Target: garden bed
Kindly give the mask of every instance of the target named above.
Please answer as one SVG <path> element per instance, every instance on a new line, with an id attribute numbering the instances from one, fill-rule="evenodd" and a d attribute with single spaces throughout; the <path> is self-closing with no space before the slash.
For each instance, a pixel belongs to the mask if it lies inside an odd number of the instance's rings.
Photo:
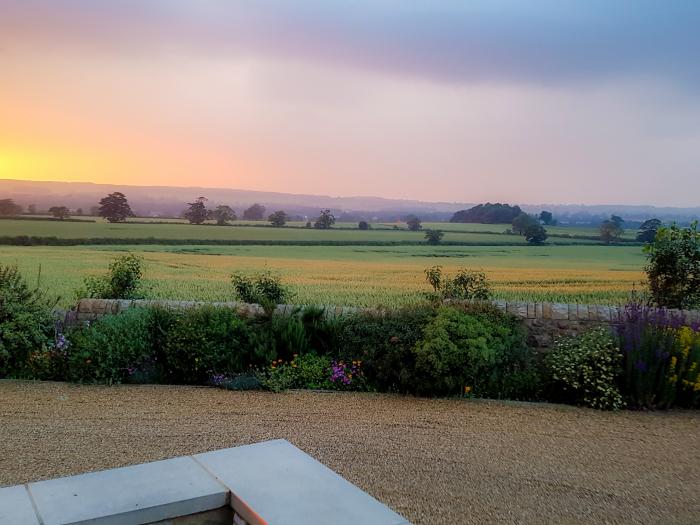
<path id="1" fill-rule="evenodd" d="M 426 399 L 382 394 L 290 392 L 283 394 L 226 391 L 212 388 L 176 386 L 83 386 L 70 384 L 1 380 L 0 385 L 0 485 L 6 485 L 121 466 L 277 438 L 285 438 L 416 523 L 694 523 L 700 510 L 697 493 L 700 482 L 700 463 L 698 459 L 700 414 L 692 411 L 606 412 L 544 404 L 465 400 Z"/>

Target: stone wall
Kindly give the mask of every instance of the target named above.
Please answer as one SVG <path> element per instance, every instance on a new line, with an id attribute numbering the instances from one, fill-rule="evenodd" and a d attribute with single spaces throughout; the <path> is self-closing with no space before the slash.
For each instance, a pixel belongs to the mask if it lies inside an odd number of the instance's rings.
<path id="1" fill-rule="evenodd" d="M 611 306 L 555 303 L 531 303 L 494 301 L 494 305 L 499 309 L 522 319 L 528 330 L 528 341 L 531 346 L 545 350 L 551 347 L 557 337 L 574 334 L 597 325 L 608 324 L 618 319 L 621 313 L 619 307 Z M 175 309 L 189 308 L 207 304 L 215 306 L 231 308 L 246 316 L 254 316 L 262 314 L 262 308 L 258 305 L 235 302 L 210 303 L 189 301 L 166 301 L 82 299 L 73 309 L 66 313 L 66 324 L 73 325 L 97 319 L 105 315 L 118 313 L 132 307 L 151 307 L 156 306 Z M 341 316 L 361 312 L 372 312 L 380 314 L 382 310 L 327 306 L 325 311 L 327 316 Z M 279 315 L 289 315 L 300 307 L 293 305 L 278 305 L 275 312 Z M 700 322 L 700 311 L 683 311 L 688 322 Z"/>

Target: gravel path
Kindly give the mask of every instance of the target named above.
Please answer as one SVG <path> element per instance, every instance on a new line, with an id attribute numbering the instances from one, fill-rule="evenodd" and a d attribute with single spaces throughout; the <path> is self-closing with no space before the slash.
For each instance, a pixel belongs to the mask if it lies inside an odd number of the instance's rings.
<path id="1" fill-rule="evenodd" d="M 147 386 L 98 387 L 51 383 L 0 381 L 0 486 L 107 468 L 283 437 L 315 457 L 417 524 L 506 523 L 700 523 L 700 414 L 689 412 L 653 413 L 607 413 L 554 405 L 454 400 L 433 400 L 376 394 L 231 392 L 197 387 Z"/>

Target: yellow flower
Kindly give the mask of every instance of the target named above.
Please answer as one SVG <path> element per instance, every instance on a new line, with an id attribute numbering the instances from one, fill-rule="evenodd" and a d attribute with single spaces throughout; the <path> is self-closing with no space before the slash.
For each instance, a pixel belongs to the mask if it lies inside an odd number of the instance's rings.
<path id="1" fill-rule="evenodd" d="M 472 388 L 471 386 L 465 386 L 464 389 L 464 394 L 469 394 L 471 392 Z"/>
<path id="2" fill-rule="evenodd" d="M 677 359 L 676 356 L 672 356 L 670 362 L 670 369 L 674 371 L 677 363 Z"/>

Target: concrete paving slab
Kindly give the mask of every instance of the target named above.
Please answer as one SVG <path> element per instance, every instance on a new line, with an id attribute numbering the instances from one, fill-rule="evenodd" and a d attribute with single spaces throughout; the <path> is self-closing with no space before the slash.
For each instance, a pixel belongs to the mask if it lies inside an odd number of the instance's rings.
<path id="1" fill-rule="evenodd" d="M 34 499 L 39 514 L 45 525 L 93 524 L 98 525 L 130 525 L 155 522 L 179 516 L 197 513 L 225 506 L 228 502 L 228 490 L 188 456 L 75 476 L 37 482 L 29 484 L 29 490 Z"/>
<path id="2" fill-rule="evenodd" d="M 206 469 L 224 483 L 231 491 L 231 501 L 234 508 L 251 525 L 262 523 L 269 525 L 352 525 L 403 525 L 408 523 L 404 518 L 316 460 L 284 440 L 275 440 L 261 443 L 209 452 L 194 456 Z"/>
<path id="3" fill-rule="evenodd" d="M 39 525 L 39 523 L 28 492 L 24 484 L 15 486 L 0 488 L 0 525 Z"/>

